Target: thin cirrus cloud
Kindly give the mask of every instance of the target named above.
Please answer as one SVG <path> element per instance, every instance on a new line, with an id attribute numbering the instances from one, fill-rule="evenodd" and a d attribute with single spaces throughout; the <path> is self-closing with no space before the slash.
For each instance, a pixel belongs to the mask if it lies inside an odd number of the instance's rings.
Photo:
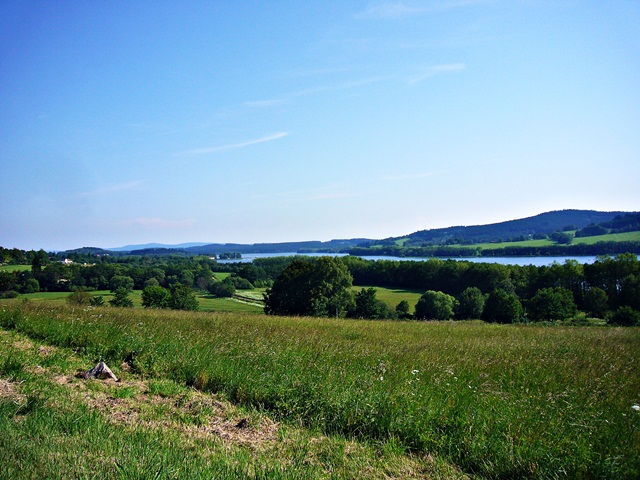
<path id="1" fill-rule="evenodd" d="M 407 81 L 411 84 L 415 84 L 432 77 L 437 75 L 460 72 L 466 69 L 465 63 L 452 63 L 450 64 L 446 64 L 430 66 L 425 68 L 421 71 L 415 74 L 408 77 Z"/>
<path id="2" fill-rule="evenodd" d="M 326 92 L 330 92 L 356 88 L 394 79 L 392 75 L 382 75 L 356 80 L 346 81 L 338 84 L 321 86 L 294 91 L 275 98 L 244 102 L 245 106 L 253 108 L 262 108 L 276 106 L 292 100 L 295 98 L 308 96 Z"/>
<path id="3" fill-rule="evenodd" d="M 357 18 L 395 18 L 422 13 L 425 13 L 431 9 L 427 7 L 409 6 L 402 2 L 383 2 L 381 3 L 377 3 L 369 4 L 365 10 L 356 15 Z"/>
<path id="4" fill-rule="evenodd" d="M 195 155 L 200 155 L 216 153 L 247 147 L 253 145 L 277 140 L 286 137 L 291 134 L 288 132 L 279 132 L 267 136 L 239 143 L 218 146 L 199 148 L 187 150 L 179 153 L 176 155 L 188 155 L 186 156 Z"/>
<path id="5" fill-rule="evenodd" d="M 373 2 L 368 5 L 365 10 L 355 15 L 357 18 L 368 19 L 366 18 L 381 19 L 393 19 L 422 14 L 438 11 L 447 10 L 487 3 L 493 0 L 444 0 L 437 2 L 431 2 L 427 4 L 424 2 L 412 2 L 408 4 L 404 2 Z"/>
<path id="6" fill-rule="evenodd" d="M 121 192 L 125 191 L 136 190 L 140 188 L 144 183 L 141 181 L 138 180 L 134 181 L 109 185 L 92 190 L 79 193 L 75 196 L 80 197 L 90 197 L 107 195 Z"/>

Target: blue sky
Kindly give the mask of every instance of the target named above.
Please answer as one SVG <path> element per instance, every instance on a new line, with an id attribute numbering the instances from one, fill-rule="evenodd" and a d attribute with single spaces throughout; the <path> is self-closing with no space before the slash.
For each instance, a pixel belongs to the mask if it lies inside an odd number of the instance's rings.
<path id="1" fill-rule="evenodd" d="M 283 1 L 138 1 L 134 2 L 32 1 L 0 2 L 0 245 L 9 248 L 60 250 L 84 246 L 115 247 L 134 243 L 229 242 L 247 243 L 400 236 L 422 229 L 498 222 L 558 209 L 640 210 L 640 2 L 583 0 Z"/>

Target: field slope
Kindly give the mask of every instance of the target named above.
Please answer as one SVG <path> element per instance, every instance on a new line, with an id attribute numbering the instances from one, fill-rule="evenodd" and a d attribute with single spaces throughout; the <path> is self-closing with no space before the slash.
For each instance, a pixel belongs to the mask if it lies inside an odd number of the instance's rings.
<path id="1" fill-rule="evenodd" d="M 426 459 L 437 459 L 436 465 L 449 465 L 449 475 L 467 474 L 477 478 L 637 478 L 640 472 L 640 414 L 632 407 L 640 403 L 640 328 L 596 328 L 493 325 L 476 322 L 382 322 L 272 317 L 225 313 L 193 313 L 114 309 L 75 309 L 42 301 L 2 307 L 0 315 L 1 328 L 61 348 L 70 348 L 92 362 L 102 359 L 115 366 L 116 374 L 127 376 L 117 367 L 128 358 L 134 373 L 147 381 L 170 381 L 181 388 L 188 386 L 200 392 L 217 395 L 259 415 L 266 415 L 285 429 L 301 426 L 335 441 L 334 452 L 324 451 L 328 463 L 318 463 L 320 455 L 316 449 L 313 475 L 330 477 L 342 455 L 334 455 L 347 441 L 387 456 L 389 466 L 409 461 L 405 475 L 397 470 L 382 474 L 386 466 L 369 476 L 436 477 L 440 475 Z M 356 462 L 335 475 L 340 478 L 366 476 L 365 464 Z M 282 465 L 271 460 L 272 469 L 260 478 L 273 478 Z M 15 369 L 5 361 L 2 378 Z"/>

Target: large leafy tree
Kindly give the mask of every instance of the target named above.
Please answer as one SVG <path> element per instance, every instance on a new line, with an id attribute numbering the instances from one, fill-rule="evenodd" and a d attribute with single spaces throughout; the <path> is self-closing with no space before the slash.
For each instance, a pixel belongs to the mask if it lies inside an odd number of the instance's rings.
<path id="1" fill-rule="evenodd" d="M 482 319 L 489 322 L 506 323 L 512 323 L 516 320 L 520 319 L 523 315 L 523 309 L 520 301 L 515 293 L 510 293 L 503 289 L 498 288 L 491 293 L 486 300 L 482 316 Z"/>
<path id="2" fill-rule="evenodd" d="M 178 283 L 172 286 L 169 301 L 169 307 L 178 310 L 190 310 L 194 311 L 199 309 L 199 304 L 195 294 L 190 286 L 189 286 Z"/>
<path id="3" fill-rule="evenodd" d="M 421 319 L 444 320 L 452 319 L 454 315 L 454 311 L 456 303 L 456 299 L 452 296 L 442 292 L 438 291 L 429 290 L 422 295 L 415 307 L 415 317 Z"/>
<path id="4" fill-rule="evenodd" d="M 456 317 L 460 319 L 480 319 L 484 308 L 485 298 L 479 288 L 475 287 L 469 287 L 463 291 L 458 299 L 458 304 L 456 310 Z"/>
<path id="5" fill-rule="evenodd" d="M 142 299 L 142 305 L 146 308 L 168 308 L 169 302 L 171 296 L 170 291 L 158 285 L 147 285 L 143 290 L 141 295 Z"/>
<path id="6" fill-rule="evenodd" d="M 132 277 L 125 275 L 115 275 L 110 279 L 109 284 L 110 290 L 115 293 L 119 288 L 123 288 L 130 292 L 134 289 L 134 281 Z"/>
<path id="7" fill-rule="evenodd" d="M 328 257 L 320 257 L 312 260 L 294 260 L 278 277 L 271 288 L 264 294 L 265 304 L 265 313 L 276 315 L 305 315 L 328 316 L 344 316 L 353 305 L 353 296 L 348 290 L 352 285 L 352 277 L 345 264 L 336 258 Z"/>
<path id="8" fill-rule="evenodd" d="M 372 287 L 367 288 L 362 288 L 361 291 L 355 294 L 355 310 L 349 315 L 356 318 L 379 319 L 383 319 L 389 317 L 390 313 L 386 304 L 376 298 L 376 294 L 377 290 Z"/>
<path id="9" fill-rule="evenodd" d="M 563 287 L 556 287 L 554 288 L 545 288 L 536 292 L 529 304 L 529 317 L 534 321 L 542 321 L 563 320 L 573 317 L 577 312 L 577 308 L 571 291 Z"/>
<path id="10" fill-rule="evenodd" d="M 592 287 L 584 294 L 584 305 L 587 313 L 592 316 L 598 318 L 605 318 L 606 313 L 609 309 L 608 304 L 608 297 L 605 291 L 597 287 Z"/>

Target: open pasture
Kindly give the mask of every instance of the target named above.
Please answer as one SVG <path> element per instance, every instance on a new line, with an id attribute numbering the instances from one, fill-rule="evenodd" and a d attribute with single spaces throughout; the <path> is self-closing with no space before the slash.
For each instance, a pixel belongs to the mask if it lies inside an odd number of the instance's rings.
<path id="1" fill-rule="evenodd" d="M 52 344 L 75 349 L 79 353 L 117 365 L 135 350 L 134 370 L 147 378 L 167 378 L 179 384 L 222 395 L 235 403 L 267 413 L 278 421 L 318 429 L 326 434 L 393 445 L 413 455 L 434 455 L 479 478 L 637 478 L 640 468 L 640 414 L 633 406 L 640 404 L 640 328 L 555 327 L 484 324 L 480 322 L 393 322 L 274 317 L 224 313 L 200 313 L 115 309 L 77 309 L 40 301 L 2 307 L 0 325 Z"/>
<path id="2" fill-rule="evenodd" d="M 410 312 L 413 313 L 415 305 L 418 301 L 420 297 L 424 292 L 415 290 L 411 290 L 392 288 L 387 288 L 375 286 L 376 292 L 376 298 L 384 302 L 391 310 L 395 310 L 395 308 L 402 300 L 406 300 L 410 306 Z M 369 288 L 365 286 L 353 286 L 351 289 L 354 294 L 358 292 L 363 288 Z"/>

